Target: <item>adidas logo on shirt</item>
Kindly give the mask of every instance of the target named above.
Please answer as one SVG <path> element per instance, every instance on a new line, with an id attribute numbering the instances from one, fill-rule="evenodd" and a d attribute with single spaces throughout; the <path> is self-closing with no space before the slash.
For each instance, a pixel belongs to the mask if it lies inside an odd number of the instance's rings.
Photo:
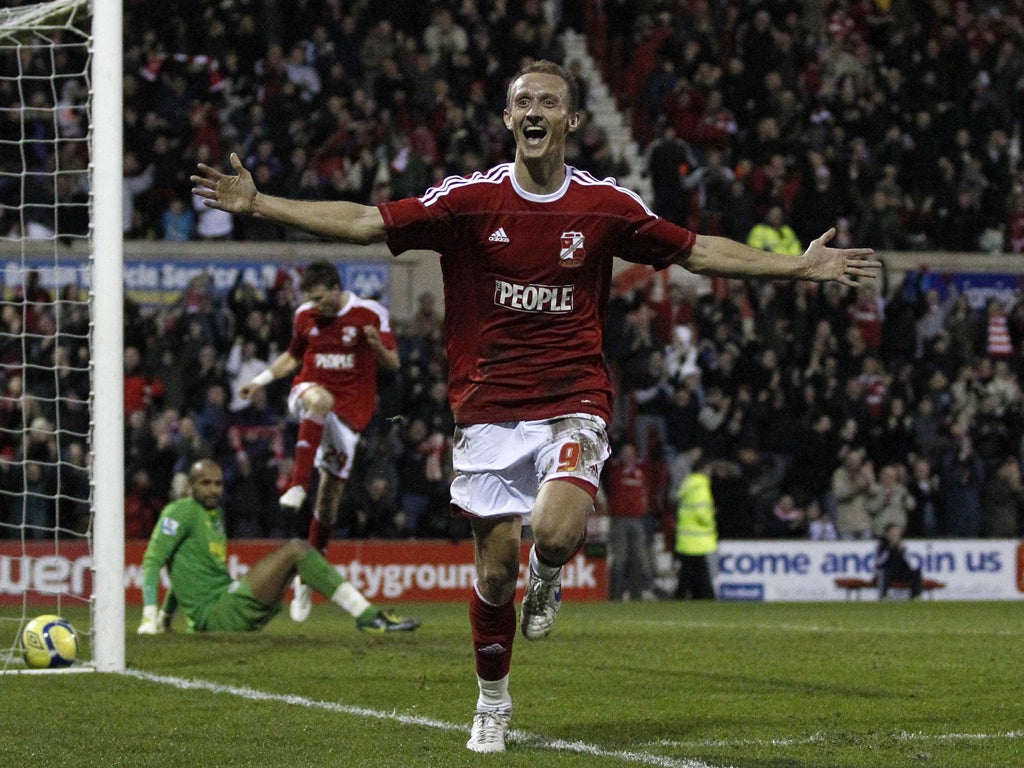
<path id="1" fill-rule="evenodd" d="M 510 241 L 503 227 L 500 227 L 490 235 L 488 239 L 491 242 L 509 243 Z"/>

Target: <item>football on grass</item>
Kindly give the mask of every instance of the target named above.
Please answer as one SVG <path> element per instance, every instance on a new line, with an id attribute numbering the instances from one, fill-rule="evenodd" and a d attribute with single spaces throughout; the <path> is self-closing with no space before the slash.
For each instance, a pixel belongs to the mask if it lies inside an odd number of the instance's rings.
<path id="1" fill-rule="evenodd" d="M 77 656 L 78 645 L 77 634 L 71 623 L 57 615 L 42 615 L 30 621 L 25 627 L 21 635 L 21 647 L 24 659 L 28 667 L 36 669 L 67 667 L 74 663 Z"/>

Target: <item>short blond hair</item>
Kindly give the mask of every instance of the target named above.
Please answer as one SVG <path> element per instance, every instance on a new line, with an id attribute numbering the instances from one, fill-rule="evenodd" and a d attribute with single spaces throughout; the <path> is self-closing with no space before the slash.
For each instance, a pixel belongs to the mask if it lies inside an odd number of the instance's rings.
<path id="1" fill-rule="evenodd" d="M 523 67 L 508 84 L 506 107 L 511 109 L 512 103 L 513 87 L 518 80 L 525 75 L 534 73 L 549 74 L 559 77 L 566 83 L 569 96 L 568 108 L 570 113 L 578 112 L 580 108 L 580 93 L 579 84 L 576 79 L 568 69 L 554 62 L 546 60 L 539 60 Z"/>

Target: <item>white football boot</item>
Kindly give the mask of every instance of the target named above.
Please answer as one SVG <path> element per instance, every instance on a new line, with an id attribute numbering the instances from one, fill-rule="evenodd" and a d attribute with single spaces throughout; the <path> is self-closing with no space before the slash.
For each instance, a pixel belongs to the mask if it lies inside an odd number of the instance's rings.
<path id="1" fill-rule="evenodd" d="M 506 738 L 510 725 L 512 714 L 511 708 L 498 710 L 478 710 L 475 714 L 469 739 L 466 745 L 467 749 L 480 753 L 504 752 L 506 747 Z"/>
<path id="2" fill-rule="evenodd" d="M 520 623 L 523 635 L 530 640 L 542 639 L 550 633 L 561 606 L 561 570 L 551 579 L 542 579 L 531 566 L 529 570 L 529 581 L 523 598 Z"/>
<path id="3" fill-rule="evenodd" d="M 305 489 L 300 484 L 289 488 L 279 499 L 279 506 L 285 507 L 294 512 L 301 508 L 307 494 Z"/>
<path id="4" fill-rule="evenodd" d="M 295 576 L 293 582 L 294 595 L 289 607 L 289 611 L 291 619 L 296 622 L 304 622 L 310 615 L 312 606 L 311 591 L 310 587 L 302 582 L 300 576 Z"/>

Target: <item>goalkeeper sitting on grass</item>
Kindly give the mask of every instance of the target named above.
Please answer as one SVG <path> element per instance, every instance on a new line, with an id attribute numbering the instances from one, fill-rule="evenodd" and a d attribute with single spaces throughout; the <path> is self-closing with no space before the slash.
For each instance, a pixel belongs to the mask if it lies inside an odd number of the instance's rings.
<path id="1" fill-rule="evenodd" d="M 375 607 L 304 540 L 293 539 L 259 561 L 241 579 L 232 580 L 226 567 L 227 541 L 221 504 L 224 487 L 222 470 L 213 460 L 203 459 L 193 464 L 188 475 L 190 495 L 167 505 L 162 512 L 149 542 L 143 561 L 143 617 L 138 634 L 157 634 L 168 629 L 175 609 L 180 606 L 188 618 L 188 632 L 217 631 L 256 631 L 266 625 L 280 610 L 282 598 L 296 573 L 309 586 L 355 617 L 357 629 L 377 633 L 414 630 L 419 624 L 418 620 L 402 618 Z M 167 564 L 171 583 L 162 611 L 157 609 L 161 567 Z"/>

